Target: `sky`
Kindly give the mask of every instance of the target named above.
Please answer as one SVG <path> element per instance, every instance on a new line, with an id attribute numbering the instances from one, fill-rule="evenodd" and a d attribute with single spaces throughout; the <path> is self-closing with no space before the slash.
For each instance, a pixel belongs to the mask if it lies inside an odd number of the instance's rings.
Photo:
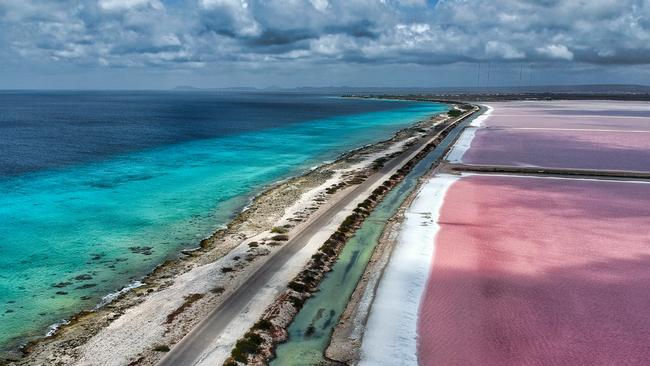
<path id="1" fill-rule="evenodd" d="M 114 0 L 0 0 L 0 89 L 72 88 L 77 89 L 164 89 L 182 85 L 208 88 L 231 87 L 369 86 L 376 87 L 512 86 L 576 84 L 650 84 L 650 0 L 439 0 Z"/>

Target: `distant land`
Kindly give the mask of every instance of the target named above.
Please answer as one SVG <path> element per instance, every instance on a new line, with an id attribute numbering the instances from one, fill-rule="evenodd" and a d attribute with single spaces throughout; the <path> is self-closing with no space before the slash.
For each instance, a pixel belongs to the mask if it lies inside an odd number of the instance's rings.
<path id="1" fill-rule="evenodd" d="M 285 88 L 274 86 L 264 88 L 250 87 L 199 88 L 185 85 L 175 87 L 171 90 L 184 91 L 253 91 L 262 92 L 267 91 L 337 93 L 369 93 L 422 94 L 426 93 L 443 94 L 480 94 L 503 93 L 571 93 L 604 94 L 650 94 L 650 86 L 633 84 L 585 84 L 581 85 L 550 85 L 516 86 L 474 87 L 433 87 L 429 88 L 415 87 L 370 87 L 348 86 L 308 87 Z"/>

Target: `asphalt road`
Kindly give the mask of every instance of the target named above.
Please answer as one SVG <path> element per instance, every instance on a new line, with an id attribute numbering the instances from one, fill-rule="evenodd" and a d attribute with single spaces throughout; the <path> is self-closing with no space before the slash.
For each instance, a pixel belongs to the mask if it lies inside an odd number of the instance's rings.
<path id="1" fill-rule="evenodd" d="M 200 323 L 172 348 L 158 364 L 159 366 L 182 365 L 194 365 L 204 353 L 210 349 L 212 344 L 230 323 L 234 319 L 242 312 L 253 298 L 289 260 L 307 244 L 312 237 L 331 221 L 333 217 L 377 182 L 386 180 L 391 174 L 394 169 L 400 167 L 405 163 L 427 144 L 433 140 L 435 136 L 421 140 L 398 156 L 390 160 L 377 172 L 371 175 L 363 182 L 347 193 L 331 206 L 315 212 L 311 219 L 288 241 L 245 281 L 233 292 Z"/>

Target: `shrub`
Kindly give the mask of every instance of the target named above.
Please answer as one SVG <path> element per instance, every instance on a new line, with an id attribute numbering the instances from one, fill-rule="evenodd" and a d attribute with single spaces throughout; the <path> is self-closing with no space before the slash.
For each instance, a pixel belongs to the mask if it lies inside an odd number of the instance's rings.
<path id="1" fill-rule="evenodd" d="M 227 273 L 232 272 L 235 270 L 231 267 L 223 267 L 221 270 L 222 273 Z"/>
<path id="2" fill-rule="evenodd" d="M 212 293 L 219 294 L 223 293 L 225 290 L 225 288 L 220 286 L 216 286 L 218 287 L 215 287 L 210 290 Z"/>
<path id="3" fill-rule="evenodd" d="M 238 340 L 236 344 L 234 349 L 232 350 L 231 355 L 235 361 L 246 363 L 249 356 L 247 355 L 257 353 L 259 348 L 263 341 L 262 337 L 255 333 L 249 332 L 245 334 L 243 339 Z"/>
<path id="4" fill-rule="evenodd" d="M 296 309 L 300 309 L 304 303 L 304 300 L 300 298 L 294 296 L 290 296 L 292 297 L 289 297 L 289 300 Z"/>
<path id="5" fill-rule="evenodd" d="M 267 330 L 271 329 L 272 325 L 273 325 L 272 322 L 266 319 L 262 319 L 260 320 L 254 324 L 253 329 Z"/>
<path id="6" fill-rule="evenodd" d="M 302 292 L 305 291 L 306 286 L 302 283 L 295 281 L 291 281 L 288 285 L 289 288 L 298 292 Z"/>
<path id="7" fill-rule="evenodd" d="M 289 236 L 285 234 L 279 234 L 281 235 L 276 235 L 271 238 L 272 240 L 277 241 L 287 241 L 289 240 Z"/>
<path id="8" fill-rule="evenodd" d="M 453 109 L 447 112 L 447 114 L 448 116 L 453 117 L 457 117 L 461 116 L 463 112 L 461 110 L 457 109 Z"/>
<path id="9" fill-rule="evenodd" d="M 289 231 L 287 230 L 289 229 L 282 227 L 274 227 L 271 229 L 271 233 L 284 234 Z"/>
<path id="10" fill-rule="evenodd" d="M 161 352 L 169 352 L 170 350 L 170 348 L 166 345 L 156 345 L 153 349 L 154 351 Z"/>

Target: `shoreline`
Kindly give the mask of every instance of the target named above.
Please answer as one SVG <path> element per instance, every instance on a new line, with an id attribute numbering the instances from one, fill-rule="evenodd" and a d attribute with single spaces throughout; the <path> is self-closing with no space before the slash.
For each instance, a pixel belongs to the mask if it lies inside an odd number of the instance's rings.
<path id="1" fill-rule="evenodd" d="M 385 271 L 392 257 L 406 219 L 405 215 L 424 187 L 439 172 L 440 164 L 433 167 L 419 179 L 414 189 L 405 199 L 396 212 L 387 222 L 369 261 L 337 324 L 334 328 L 329 343 L 324 352 L 326 358 L 334 362 L 345 364 L 358 364 L 361 360 L 361 344 L 373 304 L 376 298 L 378 288 Z M 448 157 L 457 142 L 464 132 L 485 118 L 485 106 L 477 105 L 479 109 L 468 125 L 461 131 L 450 145 L 447 152 L 442 158 L 441 163 Z"/>
<path id="2" fill-rule="evenodd" d="M 437 222 L 447 191 L 456 181 L 458 177 L 447 175 L 434 175 L 427 178 L 416 193 L 412 202 L 404 212 L 404 219 L 398 230 L 397 237 L 389 260 L 384 268 L 366 319 L 366 324 L 360 344 L 360 354 L 359 365 L 389 365 L 397 363 L 417 364 L 417 326 L 419 305 L 423 298 L 435 252 L 435 242 L 440 228 Z M 384 349 L 378 359 L 373 349 Z"/>
<path id="3" fill-rule="evenodd" d="M 448 123 L 430 133 L 420 145 L 418 152 L 411 155 L 408 159 L 402 160 L 401 167 L 394 175 L 386 174 L 384 183 L 365 200 L 359 204 L 343 222 L 336 233 L 332 235 L 312 257 L 311 261 L 304 266 L 302 272 L 292 279 L 286 291 L 281 293 L 267 309 L 258 322 L 238 342 L 231 355 L 236 361 L 243 362 L 245 357 L 240 349 L 240 342 L 255 343 L 256 336 L 261 341 L 256 352 L 247 351 L 249 360 L 253 364 L 265 364 L 269 358 L 275 358 L 275 347 L 287 339 L 289 326 L 302 307 L 302 303 L 312 296 L 314 292 L 320 290 L 320 281 L 324 279 L 327 273 L 338 265 L 337 256 L 349 245 L 348 240 L 360 226 L 366 216 L 370 215 L 373 208 L 389 190 L 403 180 L 416 165 L 423 159 L 427 157 L 431 150 L 439 147 L 449 133 L 456 128 L 456 125 L 479 110 L 474 107 L 463 114 L 447 119 Z M 226 360 L 225 364 L 234 364 L 233 360 Z M 311 332 L 309 326 L 305 332 Z"/>
<path id="4" fill-rule="evenodd" d="M 317 196 L 318 190 L 322 191 L 349 180 L 354 179 L 355 171 L 362 171 L 372 165 L 373 161 L 406 144 L 408 139 L 418 134 L 418 128 L 424 123 L 439 118 L 440 114 L 431 116 L 395 133 L 390 139 L 353 149 L 341 155 L 333 162 L 326 162 L 314 168 L 303 171 L 300 175 L 282 179 L 262 188 L 227 225 L 200 241 L 198 247 L 179 250 L 177 259 L 165 260 L 141 280 L 142 285 L 131 288 L 134 283 L 129 283 L 121 289 L 105 296 L 115 296 L 109 302 L 92 310 L 85 310 L 70 318 L 49 336 L 27 343 L 21 350 L 22 354 L 10 355 L 3 363 L 21 365 L 38 364 L 39 360 L 51 362 L 58 359 L 67 363 L 78 361 L 80 355 L 77 351 L 84 345 L 128 311 L 169 287 L 181 276 L 199 268 L 229 257 L 232 251 L 268 231 L 279 221 L 283 220 L 294 227 L 310 215 L 317 199 L 316 207 L 326 201 L 325 195 Z M 183 310 L 212 306 L 225 297 L 217 291 L 193 302 Z M 263 244 L 245 255 L 253 254 L 251 263 L 260 262 L 257 258 L 268 255 L 274 248 Z M 286 210 L 291 214 L 297 214 L 293 221 L 277 212 Z M 230 276 L 222 281 L 233 280 L 235 276 Z M 301 200 L 305 195 L 309 196 L 307 200 Z M 184 299 L 178 308 L 186 304 Z"/>

